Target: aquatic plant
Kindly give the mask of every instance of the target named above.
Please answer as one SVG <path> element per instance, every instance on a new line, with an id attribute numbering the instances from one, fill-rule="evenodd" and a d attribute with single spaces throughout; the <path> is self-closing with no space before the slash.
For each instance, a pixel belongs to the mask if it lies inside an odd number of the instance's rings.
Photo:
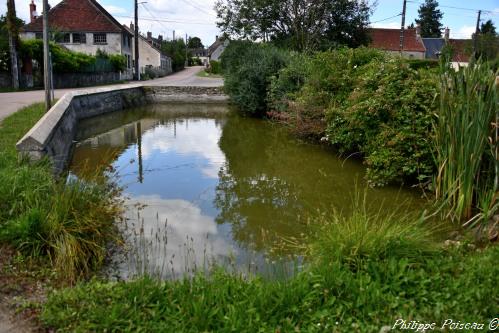
<path id="1" fill-rule="evenodd" d="M 447 70 L 441 75 L 440 86 L 440 104 L 434 124 L 435 137 L 434 141 L 435 151 L 435 161 L 438 167 L 438 173 L 434 179 L 436 197 L 445 209 L 445 217 L 458 221 L 467 221 L 471 223 L 489 218 L 497 209 L 496 195 L 498 188 L 498 148 L 497 131 L 498 109 L 498 96 L 496 82 L 496 75 L 487 64 L 479 61 L 457 71 Z M 481 210 L 481 214 L 474 216 L 477 205 Z"/>

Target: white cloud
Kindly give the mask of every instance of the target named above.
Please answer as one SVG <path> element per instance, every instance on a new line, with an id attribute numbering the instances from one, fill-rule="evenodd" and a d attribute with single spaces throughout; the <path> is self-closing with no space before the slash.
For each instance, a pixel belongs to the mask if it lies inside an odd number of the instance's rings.
<path id="1" fill-rule="evenodd" d="M 103 7 L 111 14 L 126 14 L 127 12 L 128 11 L 124 8 L 112 5 L 104 5 Z"/>
<path id="2" fill-rule="evenodd" d="M 466 39 L 471 38 L 473 33 L 475 32 L 476 26 L 464 25 L 459 28 L 458 28 L 457 32 L 451 29 L 450 33 L 450 37 L 452 38 L 461 39 Z"/>
<path id="3" fill-rule="evenodd" d="M 177 276 L 196 267 L 202 269 L 204 264 L 211 262 L 216 258 L 221 259 L 236 255 L 237 251 L 219 231 L 218 226 L 212 217 L 203 215 L 200 208 L 190 202 L 178 199 L 170 200 L 163 199 L 156 195 L 149 196 L 138 196 L 126 202 L 127 209 L 126 213 L 127 223 L 126 233 L 128 246 L 132 249 L 127 263 L 123 263 L 121 269 L 126 278 L 127 270 L 135 271 L 138 264 L 146 258 L 148 259 L 147 272 L 162 273 L 163 277 L 171 274 L 173 270 Z M 138 211 L 137 206 L 147 205 Z"/>
<path id="4" fill-rule="evenodd" d="M 220 168 L 225 162 L 225 156 L 218 145 L 218 142 L 221 136 L 222 128 L 214 124 L 215 120 L 211 119 L 190 119 L 179 123 L 178 121 L 174 131 L 173 124 L 158 126 L 151 131 L 146 132 L 142 138 L 142 151 L 144 161 L 153 156 L 156 151 L 163 153 L 173 151 L 177 154 L 184 155 L 195 155 L 200 156 L 208 161 L 207 165 L 203 166 L 201 170 L 204 175 L 208 177 L 217 179 Z"/>

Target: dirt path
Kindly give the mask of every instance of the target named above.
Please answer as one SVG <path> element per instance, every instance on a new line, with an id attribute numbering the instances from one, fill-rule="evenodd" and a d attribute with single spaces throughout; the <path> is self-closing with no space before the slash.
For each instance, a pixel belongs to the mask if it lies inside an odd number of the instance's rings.
<path id="1" fill-rule="evenodd" d="M 26 333 L 35 331 L 35 328 L 31 326 L 28 322 L 22 319 L 15 318 L 13 312 L 1 304 L 0 305 L 0 333 Z"/>

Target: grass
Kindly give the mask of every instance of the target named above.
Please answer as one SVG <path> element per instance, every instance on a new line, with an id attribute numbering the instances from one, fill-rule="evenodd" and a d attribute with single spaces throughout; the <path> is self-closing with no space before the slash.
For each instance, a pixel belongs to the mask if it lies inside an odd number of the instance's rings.
<path id="1" fill-rule="evenodd" d="M 67 182 L 63 179 L 55 180 L 50 163 L 46 160 L 33 163 L 19 157 L 15 148 L 16 143 L 37 121 L 44 114 L 44 106 L 40 103 L 21 110 L 4 120 L 0 125 L 0 242 L 10 244 L 27 256 L 48 258 L 59 275 L 69 281 L 75 281 L 100 266 L 106 254 L 106 243 L 115 238 L 113 222 L 120 212 L 120 207 L 116 199 L 116 189 L 101 182 L 86 183 L 75 180 Z"/>
<path id="2" fill-rule="evenodd" d="M 200 71 L 195 75 L 199 77 L 214 78 L 223 78 L 223 76 L 218 74 L 213 74 L 208 72 L 204 69 Z"/>
<path id="3" fill-rule="evenodd" d="M 476 212 L 475 207 L 481 207 L 483 220 L 487 220 L 497 210 L 495 197 L 498 189 L 498 177 L 497 134 L 496 130 L 498 97 L 496 83 L 496 75 L 488 65 L 478 62 L 456 72 L 452 69 L 441 76 L 440 105 L 435 124 L 435 159 L 439 171 L 435 178 L 436 196 L 446 207 L 448 218 L 460 221 L 470 221 Z"/>
<path id="4" fill-rule="evenodd" d="M 339 215 L 317 233 L 316 244 L 311 248 L 310 266 L 291 279 L 280 281 L 229 274 L 222 269 L 216 270 L 210 277 L 200 274 L 191 279 L 163 282 L 146 276 L 130 282 L 106 282 L 95 280 L 52 293 L 43 307 L 41 319 L 46 326 L 61 332 L 113 331 L 128 332 L 378 332 L 382 326 L 392 326 L 398 318 L 440 323 L 449 318 L 472 322 L 487 322 L 497 315 L 498 296 L 497 281 L 499 247 L 492 247 L 478 252 L 464 244 L 446 249 L 428 241 L 423 227 L 418 222 L 404 227 L 395 226 L 408 221 L 387 218 L 381 214 L 370 215 L 359 212 L 349 216 Z"/>

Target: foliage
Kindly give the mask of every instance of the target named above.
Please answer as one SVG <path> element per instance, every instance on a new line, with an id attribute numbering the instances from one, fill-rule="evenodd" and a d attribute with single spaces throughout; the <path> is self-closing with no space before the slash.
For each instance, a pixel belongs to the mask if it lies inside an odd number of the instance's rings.
<path id="1" fill-rule="evenodd" d="M 496 83 L 496 75 L 487 64 L 479 62 L 456 72 L 452 70 L 445 72 L 442 76 L 440 82 L 440 105 L 435 123 L 435 161 L 438 166 L 438 173 L 435 178 L 436 196 L 445 205 L 447 216 L 456 220 L 469 219 L 474 215 L 473 206 L 482 205 L 482 213 L 478 217 L 488 219 L 497 209 L 497 203 L 495 197 L 498 189 L 499 165 L 497 153 L 498 147 L 498 141 L 496 129 L 498 120 L 497 107 L 499 101 Z"/>
<path id="2" fill-rule="evenodd" d="M 209 277 L 200 274 L 191 279 L 162 282 L 146 277 L 130 282 L 105 283 L 97 280 L 53 293 L 43 307 L 41 318 L 45 325 L 61 332 L 109 331 L 134 332 L 138 331 L 157 332 L 286 332 L 378 332 L 381 326 L 391 325 L 399 318 L 428 322 L 441 322 L 449 318 L 460 318 L 461 322 L 487 322 L 496 315 L 496 305 L 499 299 L 495 282 L 499 267 L 496 263 L 499 247 L 493 247 L 480 251 L 469 251 L 464 245 L 445 250 L 435 246 L 418 233 L 423 229 L 412 224 L 404 226 L 405 221 L 387 221 L 380 217 L 369 217 L 362 214 L 349 217 L 340 216 L 321 230 L 324 234 L 312 250 L 318 260 L 294 277 L 284 281 L 267 281 L 260 278 L 231 275 L 220 270 L 216 271 Z M 359 225 L 348 229 L 345 225 Z M 346 230 L 346 239 L 341 237 Z"/>
<path id="3" fill-rule="evenodd" d="M 188 60 L 188 65 L 191 66 L 199 66 L 203 65 L 203 64 L 200 58 L 198 57 L 189 57 Z"/>
<path id="4" fill-rule="evenodd" d="M 419 7 L 418 12 L 419 18 L 415 20 L 421 27 L 421 36 L 424 38 L 439 38 L 443 35 L 441 33 L 442 25 L 441 21 L 443 14 L 438 8 L 438 0 L 425 0 L 425 3 L 421 4 L 420 9 Z"/>
<path id="5" fill-rule="evenodd" d="M 7 20 L 6 16 L 2 15 L 0 17 L 0 72 L 10 72 L 10 56 L 8 36 L 8 31 Z M 24 25 L 24 21 L 16 17 L 16 30 L 17 30 Z"/>
<path id="6" fill-rule="evenodd" d="M 41 103 L 21 110 L 3 121 L 0 130 L 0 241 L 10 243 L 26 255 L 48 257 L 53 263 L 55 272 L 71 281 L 99 267 L 104 262 L 107 242 L 114 238 L 113 222 L 119 211 L 119 204 L 114 200 L 115 190 L 100 182 L 88 183 L 72 180 L 67 183 L 55 180 L 51 166 L 46 160 L 32 164 L 23 159 L 19 160 L 15 146 L 16 142 L 25 134 L 44 113 L 44 107 Z"/>
<path id="7" fill-rule="evenodd" d="M 210 60 L 209 72 L 212 74 L 222 74 L 221 66 L 220 62 L 214 60 Z"/>
<path id="8" fill-rule="evenodd" d="M 380 185 L 407 180 L 412 183 L 427 181 L 433 173 L 431 132 L 432 116 L 435 108 L 434 99 L 437 93 L 437 80 L 434 73 L 423 70 L 414 70 L 401 60 L 392 60 L 388 62 L 373 62 L 361 69 L 363 75 L 344 103 L 333 104 L 328 110 L 328 125 L 327 132 L 329 141 L 344 153 L 361 152 L 365 158 L 365 163 L 368 167 L 367 177 L 371 184 Z"/>
<path id="9" fill-rule="evenodd" d="M 184 40 L 180 39 L 176 39 L 178 40 L 163 41 L 161 47 L 162 52 L 167 55 L 172 59 L 172 71 L 176 72 L 184 69 L 186 60 L 186 46 Z"/>
<path id="10" fill-rule="evenodd" d="M 121 71 L 125 69 L 126 65 L 126 58 L 122 55 L 109 55 L 102 51 L 98 50 L 96 57 L 82 53 L 71 51 L 51 41 L 50 46 L 50 51 L 52 55 L 53 67 L 55 73 L 73 73 L 88 72 L 111 71 Z M 36 60 L 39 64 L 43 64 L 43 40 L 34 39 L 22 41 L 19 52 L 21 57 Z"/>
<path id="11" fill-rule="evenodd" d="M 242 112 L 255 116 L 263 116 L 267 110 L 267 94 L 270 83 L 271 77 L 276 74 L 279 70 L 285 66 L 288 56 L 287 52 L 280 50 L 272 45 L 264 44 L 254 44 L 250 42 L 232 42 L 225 50 L 221 57 L 223 71 L 225 80 L 224 85 L 226 91 L 234 102 Z"/>
<path id="12" fill-rule="evenodd" d="M 366 1 L 354 1 L 346 0 L 315 2 L 308 0 L 293 1 L 289 0 L 281 0 L 277 1 L 265 0 L 254 1 L 246 0 L 219 0 L 216 5 L 218 20 L 217 24 L 224 33 L 237 39 L 245 39 L 271 41 L 279 46 L 299 50 L 324 49 L 341 45 L 353 47 L 367 44 L 369 40 L 367 29 L 371 9 Z"/>
<path id="13" fill-rule="evenodd" d="M 485 22 L 481 24 L 480 29 L 480 33 L 482 34 L 486 34 L 497 35 L 496 28 L 492 20 L 491 21 L 490 19 Z"/>
<path id="14" fill-rule="evenodd" d="M 273 96 L 272 104 L 276 106 L 281 110 L 285 110 L 288 103 L 288 110 L 284 113 L 291 123 L 296 132 L 300 135 L 319 139 L 324 136 L 326 127 L 325 112 L 331 105 L 341 103 L 346 99 L 353 89 L 358 76 L 363 73 L 361 67 L 365 64 L 376 59 L 384 59 L 385 55 L 377 50 L 362 48 L 356 49 L 343 49 L 315 54 L 302 61 L 302 56 L 296 55 L 296 60 L 291 62 L 292 66 L 282 70 L 273 80 L 272 92 Z M 291 96 L 286 94 L 286 89 L 290 89 Z M 285 102 L 289 97 L 293 97 L 291 101 Z M 289 75 L 291 80 L 285 78 Z M 284 102 L 284 105 L 278 106 Z M 280 96 L 284 97 L 283 101 Z"/>
<path id="15" fill-rule="evenodd" d="M 204 48 L 204 46 L 199 37 L 190 37 L 188 40 L 188 48 L 193 49 Z"/>

